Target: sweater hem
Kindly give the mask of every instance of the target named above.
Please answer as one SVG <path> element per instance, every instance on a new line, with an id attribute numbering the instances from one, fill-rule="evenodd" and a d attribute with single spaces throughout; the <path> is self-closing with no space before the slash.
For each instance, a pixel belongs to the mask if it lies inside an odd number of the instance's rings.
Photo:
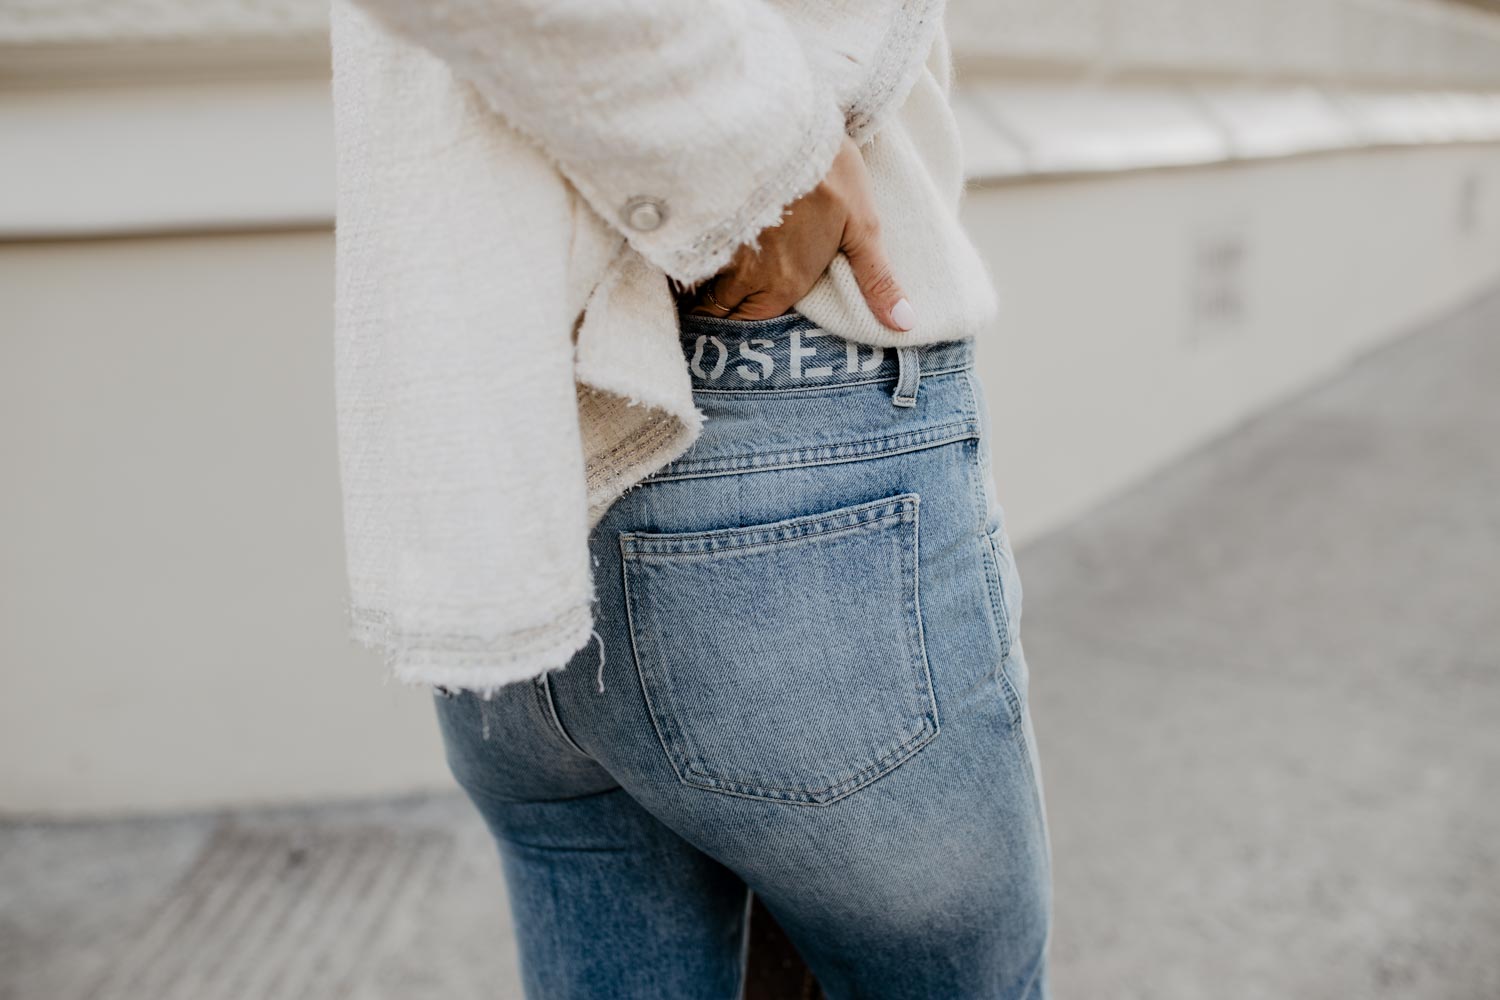
<path id="1" fill-rule="evenodd" d="M 578 604 L 544 625 L 504 632 L 494 637 L 391 629 L 386 613 L 370 608 L 354 608 L 350 614 L 349 638 L 380 654 L 390 676 L 408 686 L 440 686 L 452 690 L 471 691 L 489 700 L 501 687 L 537 678 L 546 672 L 566 666 L 589 641 L 594 625 L 590 604 Z"/>
<path id="2" fill-rule="evenodd" d="M 642 246 L 639 251 L 687 291 L 718 274 L 742 244 L 759 251 L 759 234 L 766 229 L 781 224 L 786 206 L 815 189 L 830 170 L 845 136 L 845 119 L 836 106 L 830 104 L 804 133 L 802 140 L 777 175 L 755 190 L 736 214 L 698 237 L 688 248 L 657 258 Z"/>

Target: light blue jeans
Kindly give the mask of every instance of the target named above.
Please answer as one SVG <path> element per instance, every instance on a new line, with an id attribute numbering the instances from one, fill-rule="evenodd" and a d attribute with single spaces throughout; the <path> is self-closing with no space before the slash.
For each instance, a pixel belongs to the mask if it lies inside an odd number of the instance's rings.
<path id="1" fill-rule="evenodd" d="M 693 448 L 620 499 L 593 530 L 598 636 L 566 668 L 483 699 L 471 694 L 434 693 L 449 766 L 496 838 L 505 873 L 529 998 L 734 998 L 741 992 L 749 898 L 758 893 L 832 999 L 1046 998 L 1051 859 L 1020 635 L 1022 592 L 991 472 L 986 404 L 969 339 L 883 351 L 841 340 L 792 312 L 772 320 L 738 321 L 683 314 L 683 346 L 707 425 Z"/>

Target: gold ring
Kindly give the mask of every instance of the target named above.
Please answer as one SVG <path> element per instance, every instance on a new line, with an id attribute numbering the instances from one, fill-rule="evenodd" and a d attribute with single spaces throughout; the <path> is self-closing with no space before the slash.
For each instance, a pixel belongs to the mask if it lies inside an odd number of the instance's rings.
<path id="1" fill-rule="evenodd" d="M 712 291 L 713 283 L 711 282 L 703 289 L 703 296 L 707 299 L 708 303 L 727 314 L 733 310 L 725 306 L 717 300 Z"/>

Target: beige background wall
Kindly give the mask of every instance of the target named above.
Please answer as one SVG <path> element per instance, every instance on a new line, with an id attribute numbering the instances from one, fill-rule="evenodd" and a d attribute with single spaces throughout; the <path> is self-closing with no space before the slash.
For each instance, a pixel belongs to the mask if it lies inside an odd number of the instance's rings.
<path id="1" fill-rule="evenodd" d="M 343 640 L 342 547 L 331 391 L 330 236 L 315 232 L 227 237 L 114 240 L 0 247 L 0 296 L 7 324 L 0 345 L 0 567 L 0 803 L 7 810 L 127 810 L 366 793 L 435 784 L 441 763 L 428 716 L 415 692 L 383 683 L 379 664 Z"/>
<path id="2" fill-rule="evenodd" d="M 1188 449 L 1335 370 L 1352 356 L 1455 307 L 1500 278 L 1500 145 L 1407 149 L 1293 158 L 1198 170 L 1141 172 L 1069 183 L 1038 183 L 980 189 L 971 198 L 966 218 L 999 280 L 1007 312 L 980 355 L 992 391 L 1003 466 L 1002 492 L 1021 540 L 1060 524 Z M 1195 302 L 1222 287 L 1238 309 Z"/>

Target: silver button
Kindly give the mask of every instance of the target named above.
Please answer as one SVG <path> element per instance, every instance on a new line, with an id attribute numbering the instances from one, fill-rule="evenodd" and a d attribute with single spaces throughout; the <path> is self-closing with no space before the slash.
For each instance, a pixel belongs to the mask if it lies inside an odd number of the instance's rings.
<path id="1" fill-rule="evenodd" d="M 653 198 L 645 197 L 639 197 L 629 200 L 624 209 L 624 217 L 627 225 L 636 231 L 648 232 L 659 228 L 665 220 L 666 212 L 661 202 Z"/>

